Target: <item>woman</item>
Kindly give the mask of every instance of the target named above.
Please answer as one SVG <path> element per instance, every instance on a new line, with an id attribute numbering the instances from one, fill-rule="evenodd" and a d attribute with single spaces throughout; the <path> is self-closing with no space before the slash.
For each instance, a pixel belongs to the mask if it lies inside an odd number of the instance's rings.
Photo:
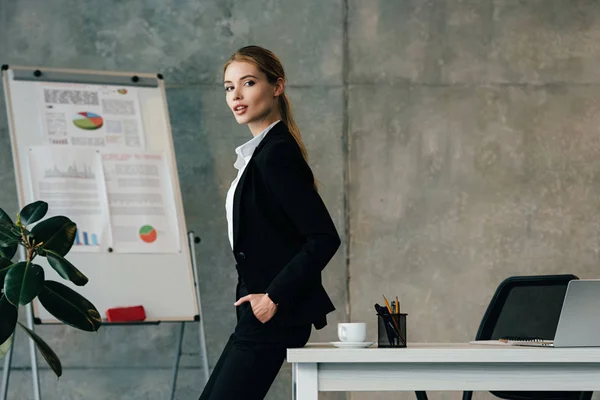
<path id="1" fill-rule="evenodd" d="M 340 239 L 330 216 L 317 191 L 314 178 L 306 159 L 306 151 L 284 90 L 286 78 L 281 63 L 272 52 L 257 46 L 247 46 L 234 53 L 224 66 L 224 85 L 227 103 L 239 124 L 247 124 L 254 138 L 236 149 L 237 159 L 234 165 L 239 171 L 227 194 L 226 205 L 229 238 L 237 264 L 238 278 L 236 297 L 237 324 L 199 400 L 263 399 L 281 367 L 288 348 L 301 347 L 308 341 L 313 324 L 317 330 L 326 326 L 326 314 L 335 309 L 321 283 L 321 272 L 340 246 Z"/>

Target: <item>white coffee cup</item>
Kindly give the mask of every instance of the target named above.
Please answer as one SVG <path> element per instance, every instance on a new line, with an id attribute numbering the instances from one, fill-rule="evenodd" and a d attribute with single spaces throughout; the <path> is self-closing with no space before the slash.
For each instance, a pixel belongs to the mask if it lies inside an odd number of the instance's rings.
<path id="1" fill-rule="evenodd" d="M 366 335 L 366 323 L 338 323 L 338 335 L 339 339 L 343 342 L 364 342 Z"/>

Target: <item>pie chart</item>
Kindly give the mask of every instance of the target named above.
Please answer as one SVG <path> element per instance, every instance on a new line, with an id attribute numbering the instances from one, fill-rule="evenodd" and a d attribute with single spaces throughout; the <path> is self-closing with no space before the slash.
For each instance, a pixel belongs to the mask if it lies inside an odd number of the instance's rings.
<path id="1" fill-rule="evenodd" d="M 91 112 L 80 112 L 73 118 L 73 122 L 75 126 L 81 129 L 88 130 L 94 130 L 98 129 L 103 126 L 103 119 L 101 116 Z"/>
<path id="2" fill-rule="evenodd" d="M 155 229 L 150 225 L 145 225 L 141 227 L 139 231 L 139 235 L 142 240 L 143 241 L 147 243 L 153 243 L 157 238 L 157 233 Z"/>

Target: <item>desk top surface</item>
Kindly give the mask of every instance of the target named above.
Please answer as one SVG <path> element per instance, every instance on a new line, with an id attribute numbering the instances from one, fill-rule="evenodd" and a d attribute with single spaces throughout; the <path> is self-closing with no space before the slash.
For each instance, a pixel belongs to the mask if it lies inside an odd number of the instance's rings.
<path id="1" fill-rule="evenodd" d="M 369 348 L 351 349 L 336 348 L 329 343 L 308 343 L 304 348 L 287 349 L 287 361 L 291 363 L 596 363 L 600 363 L 600 347 L 573 348 L 529 347 L 520 346 L 475 344 L 463 343 L 409 343 L 408 348 L 377 348 L 375 344 Z"/>

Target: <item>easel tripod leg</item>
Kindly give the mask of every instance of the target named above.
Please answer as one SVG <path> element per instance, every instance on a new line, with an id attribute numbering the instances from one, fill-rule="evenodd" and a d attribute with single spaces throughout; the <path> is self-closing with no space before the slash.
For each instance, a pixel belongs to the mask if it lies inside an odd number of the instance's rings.
<path id="1" fill-rule="evenodd" d="M 176 346 L 175 360 L 173 368 L 170 399 L 173 400 L 175 395 L 176 390 L 177 378 L 181 355 L 182 345 L 184 333 L 185 326 L 185 322 L 181 322 L 179 328 L 178 336 L 178 340 Z"/>
<path id="2" fill-rule="evenodd" d="M 190 250 L 196 292 L 198 304 L 199 320 L 199 326 L 200 330 L 199 334 L 200 344 L 200 349 L 203 365 L 202 363 L 205 378 L 205 382 L 208 382 L 210 374 L 206 344 L 204 325 L 204 319 L 202 311 L 201 299 L 197 266 L 195 251 L 195 243 L 200 241 L 200 238 L 195 236 L 194 231 L 188 231 L 188 239 Z"/>
<path id="3" fill-rule="evenodd" d="M 8 352 L 5 356 L 3 373 L 2 384 L 2 390 L 0 398 L 2 400 L 6 400 L 7 398 L 8 388 L 11 369 L 13 350 L 15 341 L 16 331 L 12 334 L 12 342 L 11 347 Z"/>
<path id="4" fill-rule="evenodd" d="M 39 378 L 37 359 L 36 347 L 33 339 L 29 338 L 29 344 L 32 376 L 34 395 L 34 400 L 40 400 L 41 396 Z M 27 311 L 27 326 L 30 330 L 34 331 L 33 316 L 33 308 L 31 303 L 26 305 Z"/>

